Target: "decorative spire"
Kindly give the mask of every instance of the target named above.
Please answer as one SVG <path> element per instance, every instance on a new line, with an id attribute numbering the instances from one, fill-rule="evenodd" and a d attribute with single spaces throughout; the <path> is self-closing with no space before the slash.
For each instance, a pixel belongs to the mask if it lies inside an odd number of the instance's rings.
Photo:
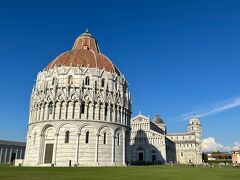
<path id="1" fill-rule="evenodd" d="M 87 27 L 85 33 L 89 33 L 89 31 Z"/>

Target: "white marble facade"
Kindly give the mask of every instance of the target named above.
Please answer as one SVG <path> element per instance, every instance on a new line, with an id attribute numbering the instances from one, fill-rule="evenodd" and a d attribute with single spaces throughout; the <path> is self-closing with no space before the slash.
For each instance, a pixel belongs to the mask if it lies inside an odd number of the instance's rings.
<path id="1" fill-rule="evenodd" d="M 32 91 L 30 106 L 29 124 L 28 129 L 26 149 L 24 164 L 26 166 L 47 166 L 51 165 L 58 166 L 69 166 L 70 161 L 72 166 L 98 166 L 125 165 L 128 157 L 129 146 L 130 130 L 131 104 L 127 81 L 121 73 L 111 72 L 104 69 L 80 66 L 77 67 L 61 65 L 63 66 L 46 69 L 39 73 L 37 77 L 36 84 Z M 85 38 L 93 38 L 87 34 Z M 93 51 L 90 43 L 90 49 L 85 50 Z"/>
<path id="2" fill-rule="evenodd" d="M 188 129 L 187 127 L 187 132 L 183 133 L 171 133 L 167 134 L 167 138 L 175 143 L 176 149 L 176 162 L 180 164 L 201 164 L 202 162 L 202 128 L 199 119 L 194 117 L 189 120 Z"/>
<path id="3" fill-rule="evenodd" d="M 160 164 L 166 163 L 166 153 L 165 136 L 165 132 L 150 120 L 150 118 L 140 114 L 131 119 L 131 124 L 130 153 L 130 160 L 132 164 L 137 163 L 145 162 L 148 163 L 162 163 Z"/>
<path id="4" fill-rule="evenodd" d="M 162 119 L 157 115 L 154 120 L 151 121 L 150 118 L 140 114 L 131 119 L 131 124 L 130 153 L 130 161 L 137 164 L 146 163 L 167 163 L 192 164 L 202 164 L 202 154 L 201 150 L 202 140 L 202 130 L 199 118 L 191 118 L 189 121 L 188 128 L 186 133 L 166 133 L 166 126 Z"/>

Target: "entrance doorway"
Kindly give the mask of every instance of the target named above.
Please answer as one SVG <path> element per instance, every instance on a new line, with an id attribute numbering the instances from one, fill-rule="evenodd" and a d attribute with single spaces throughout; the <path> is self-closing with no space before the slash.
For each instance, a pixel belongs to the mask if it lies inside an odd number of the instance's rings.
<path id="1" fill-rule="evenodd" d="M 16 153 L 12 153 L 11 158 L 11 163 L 13 163 L 16 158 Z"/>
<path id="2" fill-rule="evenodd" d="M 139 152 L 138 155 L 138 159 L 139 161 L 143 161 L 144 160 L 144 156 L 143 152 Z"/>
<path id="3" fill-rule="evenodd" d="M 156 154 L 152 155 L 152 162 L 156 162 L 156 155 L 154 155 Z"/>
<path id="4" fill-rule="evenodd" d="M 45 154 L 44 163 L 47 164 L 51 164 L 52 163 L 53 149 L 53 144 L 46 144 L 45 150 Z"/>

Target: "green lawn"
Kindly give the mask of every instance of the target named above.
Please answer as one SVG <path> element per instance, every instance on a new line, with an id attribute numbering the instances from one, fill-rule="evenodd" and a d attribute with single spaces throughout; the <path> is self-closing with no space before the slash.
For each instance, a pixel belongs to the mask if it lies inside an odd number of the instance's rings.
<path id="1" fill-rule="evenodd" d="M 141 180 L 151 180 L 160 179 L 162 180 L 166 179 L 173 180 L 187 179 L 192 180 L 211 180 L 209 179 L 218 180 L 225 180 L 236 179 L 240 180 L 240 169 L 229 167 L 216 167 L 212 168 L 206 167 L 177 166 L 172 167 L 161 165 L 163 166 L 155 166 L 123 167 L 112 167 L 78 168 L 43 168 L 17 167 L 1 166 L 0 164 L 0 180 L 11 180 L 15 179 L 22 180 L 64 180 L 70 179 L 93 180 L 97 179 L 106 180 L 118 180 L 122 179 Z"/>

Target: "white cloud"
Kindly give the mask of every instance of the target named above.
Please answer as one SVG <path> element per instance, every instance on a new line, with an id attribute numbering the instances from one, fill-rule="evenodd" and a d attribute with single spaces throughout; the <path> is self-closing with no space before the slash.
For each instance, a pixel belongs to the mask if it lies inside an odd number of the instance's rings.
<path id="1" fill-rule="evenodd" d="M 234 142 L 233 150 L 240 150 L 240 142 Z"/>
<path id="2" fill-rule="evenodd" d="M 210 137 L 203 139 L 202 146 L 202 151 L 205 152 L 217 151 L 224 152 L 229 152 L 233 150 L 237 150 L 240 149 L 240 142 L 235 142 L 233 146 L 225 146 L 221 144 L 216 142 L 215 139 L 216 138 Z"/>
<path id="3" fill-rule="evenodd" d="M 230 99 L 220 102 L 214 104 L 214 105 L 198 110 L 195 111 L 182 114 L 181 117 L 182 119 L 187 120 L 193 116 L 193 115 L 200 118 L 203 117 L 208 116 L 219 113 L 224 111 L 235 107 L 240 106 L 240 99 L 239 97 L 237 98 Z"/>

